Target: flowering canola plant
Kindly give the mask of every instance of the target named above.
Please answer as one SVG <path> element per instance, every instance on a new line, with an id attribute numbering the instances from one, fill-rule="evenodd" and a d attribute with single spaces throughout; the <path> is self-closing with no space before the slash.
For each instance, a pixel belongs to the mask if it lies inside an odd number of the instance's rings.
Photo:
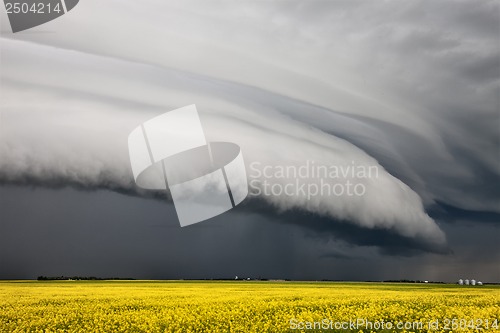
<path id="1" fill-rule="evenodd" d="M 381 332 L 498 332 L 500 313 L 500 288 L 496 286 L 465 286 L 433 284 L 345 283 L 323 282 L 209 281 L 2 281 L 0 285 L 0 332 Z"/>

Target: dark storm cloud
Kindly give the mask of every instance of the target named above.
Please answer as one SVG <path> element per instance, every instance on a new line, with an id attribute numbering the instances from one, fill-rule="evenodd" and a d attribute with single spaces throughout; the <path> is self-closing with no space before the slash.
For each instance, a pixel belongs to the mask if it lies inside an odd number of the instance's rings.
<path id="1" fill-rule="evenodd" d="M 483 281 L 499 281 L 497 242 L 499 227 L 470 223 L 459 223 L 454 226 L 443 225 L 450 236 L 450 243 L 455 249 L 454 253 L 446 255 L 426 254 L 407 256 L 404 251 L 399 255 L 393 253 L 389 256 L 380 253 L 375 246 L 361 246 L 338 240 L 328 239 L 312 231 L 305 237 L 302 227 L 279 223 L 255 213 L 251 214 L 240 208 L 200 224 L 180 229 L 173 206 L 163 202 L 125 196 L 107 191 L 85 192 L 70 190 L 29 189 L 17 187 L 2 187 L 0 191 L 0 265 L 0 278 L 34 278 L 39 275 L 53 276 L 76 275 L 105 277 L 160 278 L 170 279 L 185 278 L 231 278 L 235 276 L 257 278 L 380 280 L 395 279 L 413 279 L 454 281 L 460 277 L 474 277 Z M 30 209 L 19 209 L 19 203 Z"/>
<path id="2" fill-rule="evenodd" d="M 264 201 L 255 199 L 250 200 L 243 204 L 240 210 L 251 212 L 256 212 L 267 217 L 270 220 L 283 225 L 295 225 L 301 230 L 306 238 L 323 242 L 330 240 L 340 241 L 349 244 L 365 247 L 370 247 L 374 250 L 387 255 L 406 256 L 412 256 L 421 254 L 425 252 L 443 254 L 449 254 L 452 250 L 445 245 L 428 242 L 424 239 L 417 239 L 402 236 L 393 230 L 388 230 L 384 228 L 363 228 L 341 220 L 334 220 L 298 210 L 278 212 Z"/>
<path id="3" fill-rule="evenodd" d="M 340 251 L 330 251 L 320 256 L 320 258 L 327 258 L 325 259 L 331 258 L 345 260 L 349 260 L 364 259 L 366 258 L 359 258 L 345 253 Z"/>
<path id="4" fill-rule="evenodd" d="M 64 102 L 60 100 L 62 78 L 54 76 L 42 77 L 28 75 L 18 63 L 35 56 L 34 50 L 40 46 L 8 41 L 4 58 L 12 64 L 3 88 L 8 98 L 3 117 L 9 122 L 4 145 L 0 147 L 7 158 L 0 168 L 4 182 L 22 181 L 27 178 L 50 183 L 66 180 L 70 184 L 80 184 L 84 187 L 100 187 L 130 190 L 131 176 L 126 143 L 128 133 L 149 114 L 154 115 L 159 103 L 165 103 L 164 98 L 155 93 L 159 81 L 181 88 L 188 82 L 195 82 L 194 91 L 172 92 L 167 97 L 187 100 L 182 94 L 191 95 L 201 109 L 210 111 L 201 114 L 207 137 L 214 141 L 234 141 L 242 147 L 247 167 L 255 161 L 265 166 L 287 166 L 298 167 L 310 159 L 320 165 L 348 165 L 355 163 L 364 167 L 379 166 L 377 161 L 349 142 L 321 132 L 302 121 L 291 120 L 287 113 L 299 119 L 299 112 L 304 104 L 285 97 L 261 90 L 254 94 L 255 89 L 222 81 L 215 81 L 177 71 L 152 71 L 150 67 L 96 57 L 90 57 L 101 67 L 119 68 L 105 70 L 112 77 L 104 76 L 102 71 L 93 72 L 81 66 L 77 56 L 72 58 L 73 66 L 67 66 L 64 71 L 78 71 L 70 80 L 75 90 L 79 84 L 84 92 L 65 95 Z M 407 237 L 424 238 L 429 242 L 444 243 L 446 238 L 424 211 L 420 198 L 410 188 L 380 168 L 376 178 L 363 180 L 368 192 L 363 198 L 340 196 L 334 202 L 317 195 L 310 199 L 303 196 L 269 196 L 265 198 L 271 204 L 286 209 L 294 208 L 344 219 L 361 226 L 389 228 Z M 55 60 L 64 58 L 59 50 L 46 49 L 44 72 L 49 68 L 57 71 L 63 69 Z M 37 98 L 37 106 L 17 105 L 18 101 L 28 101 Z M 125 106 L 123 101 L 114 104 L 114 99 L 131 99 L 136 101 Z M 290 175 L 287 179 L 272 179 L 277 183 L 293 181 Z M 324 109 L 324 116 L 336 118 L 336 114 Z M 156 76 L 156 80 L 146 80 L 144 72 Z M 68 114 L 66 106 L 76 104 L 74 111 Z M 99 93 L 112 96 L 105 98 L 91 98 Z M 277 153 L 285 151 L 294 146 L 294 154 Z M 227 90 L 233 92 L 231 100 L 226 101 Z M 16 83 L 21 79 L 29 81 L 32 85 Z M 119 84 L 114 82 L 116 74 L 121 79 Z M 45 112 L 32 111 L 40 106 Z M 82 61 L 90 56 L 81 53 Z M 24 49 L 17 57 L 17 48 Z M 100 81 L 100 93 L 95 89 Z M 150 96 L 152 100 L 144 101 L 145 96 Z M 144 103 L 144 108 L 137 107 L 140 102 Z M 203 94 L 199 92 L 200 86 L 205 89 Z M 143 85 L 151 85 L 150 89 L 144 89 Z M 37 52 L 36 59 L 44 57 Z M 49 80 L 49 86 L 40 83 Z M 41 84 L 43 88 L 38 89 L 35 84 Z M 95 83 L 87 86 L 86 80 Z M 379 205 L 382 197 L 384 208 Z M 44 105 L 52 105 L 47 111 Z M 135 94 L 127 93 L 135 89 Z M 283 105 L 293 105 L 289 109 Z M 75 78 L 81 75 L 81 81 Z"/>
<path id="5" fill-rule="evenodd" d="M 229 275 L 246 265 L 263 274 L 315 279 L 327 261 L 340 266 L 324 270 L 324 277 L 349 278 L 356 276 L 356 265 L 342 256 L 348 252 L 354 258 L 376 258 L 377 264 L 363 263 L 370 269 L 388 270 L 396 263 L 402 268 L 394 275 L 423 274 L 451 278 L 459 271 L 449 263 L 455 259 L 465 265 L 479 255 L 496 252 L 492 240 L 500 211 L 499 119 L 500 47 L 498 1 L 463 1 L 375 2 L 371 1 L 251 2 L 214 6 L 208 2 L 169 3 L 147 2 L 140 6 L 131 1 L 118 12 L 114 6 L 90 0 L 69 18 L 43 27 L 61 33 L 1 35 L 2 86 L 0 146 L 0 182 L 7 196 L 16 193 L 18 200 L 1 207 L 3 235 L 20 235 L 21 230 L 37 230 L 27 238 L 51 255 L 35 263 L 29 246 L 15 255 L 16 242 L 5 240 L 3 262 L 20 276 L 47 265 L 54 274 L 77 260 L 84 271 L 95 269 L 103 275 L 113 275 L 109 260 L 116 260 L 119 275 L 138 272 L 145 277 L 187 277 Z M 196 102 L 209 139 L 236 142 L 241 146 L 247 164 L 255 160 L 270 165 L 298 165 L 306 159 L 330 166 L 356 160 L 364 165 L 381 165 L 381 179 L 370 184 L 370 193 L 360 202 L 342 198 L 315 197 L 311 199 L 271 196 L 249 201 L 240 211 L 189 229 L 177 229 L 171 204 L 162 203 L 164 194 L 138 190 L 132 181 L 125 138 L 136 125 L 160 113 Z M 114 206 L 93 211 L 77 208 L 86 219 L 64 210 L 58 215 L 59 206 L 36 195 L 30 205 L 45 204 L 39 226 L 28 211 L 9 209 L 24 205 L 22 198 L 38 192 L 20 192 L 10 185 L 57 188 L 70 195 L 64 199 L 55 192 L 40 192 L 69 206 L 73 200 L 110 200 Z M 143 240 L 112 234 L 118 220 L 128 221 L 129 233 L 147 213 L 153 204 L 157 223 L 168 209 L 169 245 L 160 245 L 160 233 L 142 230 Z M 130 195 L 126 198 L 101 192 L 75 194 L 65 187 L 89 190 L 105 189 Z M 144 207 L 127 218 L 113 211 L 123 209 L 122 205 Z M 492 260 L 484 259 L 473 268 L 483 273 L 492 270 Z M 466 240 L 464 223 L 479 225 L 472 238 Z M 398 278 L 380 271 L 366 278 Z M 190 238 L 209 249 L 187 248 Z M 218 243 L 205 239 L 200 230 L 207 230 Z M 82 234 L 89 243 L 88 261 Z M 256 248 L 255 240 L 262 239 L 263 248 Z M 127 271 L 127 259 L 137 266 Z M 96 254 L 100 251 L 110 253 L 107 259 Z M 232 218 L 240 224 L 227 229 Z M 54 233 L 42 232 L 46 224 Z M 19 262 L 30 262 L 28 271 Z M 168 258 L 163 268 L 161 254 Z M 241 248 L 230 239 L 242 241 Z M 349 250 L 338 244 L 352 244 Z M 489 279 L 499 279 L 495 271 Z M 283 238 L 274 241 L 270 234 Z"/>
<path id="6" fill-rule="evenodd" d="M 429 212 L 431 216 L 440 221 L 452 224 L 459 223 L 467 223 L 478 224 L 485 223 L 500 226 L 500 214 L 495 212 L 481 211 L 475 211 L 467 210 L 441 203 L 438 203 L 432 207 Z"/>
<path id="7" fill-rule="evenodd" d="M 297 255 L 294 240 L 300 241 L 301 237 L 293 228 L 276 228 L 276 225 L 257 215 L 243 216 L 233 213 L 187 228 L 179 228 L 178 220 L 172 205 L 161 202 L 123 196 L 109 192 L 76 192 L 70 189 L 55 191 L 43 189 L 28 190 L 19 188 L 1 190 L 2 217 L 7 221 L 1 224 L 1 278 L 25 277 L 32 278 L 36 275 L 92 275 L 106 277 L 116 276 L 140 278 L 214 278 L 255 277 L 281 278 L 292 276 L 296 266 Z M 30 206 L 30 211 L 19 211 L 14 203 L 19 200 Z"/>

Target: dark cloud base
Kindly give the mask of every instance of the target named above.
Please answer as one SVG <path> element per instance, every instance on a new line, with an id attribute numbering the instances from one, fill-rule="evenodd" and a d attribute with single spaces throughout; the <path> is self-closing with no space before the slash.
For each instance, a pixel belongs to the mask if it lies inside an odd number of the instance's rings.
<path id="1" fill-rule="evenodd" d="M 252 199 L 242 206 L 249 211 L 255 211 L 266 216 L 271 220 L 283 224 L 292 224 L 302 229 L 309 237 L 341 240 L 350 244 L 361 246 L 370 246 L 377 247 L 382 254 L 387 255 L 410 256 L 416 255 L 426 252 L 441 254 L 450 254 L 452 250 L 445 245 L 441 246 L 432 245 L 422 240 L 403 236 L 392 230 L 375 228 L 365 228 L 352 224 L 347 221 L 335 220 L 327 217 L 323 217 L 297 209 L 283 212 L 277 211 L 263 200 L 256 199 Z"/>
<path id="2" fill-rule="evenodd" d="M 253 197 L 246 200 L 240 205 L 239 210 L 248 214 L 255 213 L 265 216 L 268 220 L 282 224 L 292 224 L 298 227 L 311 237 L 341 240 L 358 246 L 376 246 L 384 255 L 393 255 L 412 256 L 424 252 L 443 254 L 448 254 L 452 252 L 446 245 L 438 246 L 428 243 L 424 240 L 405 237 L 392 230 L 376 228 L 363 228 L 346 221 L 337 220 L 296 209 L 284 211 L 271 205 L 265 200 Z M 50 181 L 45 180 L 41 182 L 35 179 L 26 179 L 22 182 L 0 182 L 0 186 L 19 186 L 31 188 L 45 188 L 55 190 L 74 188 L 79 191 L 91 192 L 99 190 L 108 190 L 128 196 L 136 196 L 171 203 L 169 192 L 161 191 L 144 191 L 131 185 L 131 189 L 118 188 L 111 183 L 108 187 L 104 184 L 97 187 L 92 187 L 85 184 L 72 183 L 62 180 L 54 179 Z"/>
<path id="3" fill-rule="evenodd" d="M 280 213 L 260 201 L 252 200 L 225 214 L 187 228 L 180 227 L 172 204 L 164 201 L 119 194 L 107 191 L 80 191 L 69 188 L 53 189 L 2 185 L 0 189 L 0 279 L 35 278 L 40 275 L 51 276 L 65 275 L 70 276 L 127 277 L 147 279 L 177 279 L 232 278 L 236 275 L 257 278 L 282 278 L 306 280 L 363 280 L 418 279 L 454 281 L 459 275 L 473 274 L 484 281 L 500 280 L 500 270 L 494 271 L 498 261 L 496 239 L 500 229 L 490 222 L 472 226 L 461 222 L 441 224 L 449 239 L 449 249 L 432 249 L 388 231 L 364 229 L 349 224 L 298 212 Z"/>

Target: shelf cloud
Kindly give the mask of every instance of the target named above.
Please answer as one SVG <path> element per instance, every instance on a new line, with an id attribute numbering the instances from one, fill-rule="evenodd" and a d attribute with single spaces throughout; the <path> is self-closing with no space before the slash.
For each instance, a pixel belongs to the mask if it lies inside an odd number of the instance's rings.
<path id="1" fill-rule="evenodd" d="M 1 37 L 2 85 L 0 148 L 0 183 L 46 186 L 74 186 L 86 189 L 104 188 L 144 196 L 152 195 L 135 187 L 127 154 L 127 137 L 132 129 L 151 117 L 186 105 L 197 104 L 208 141 L 231 141 L 241 146 L 250 182 L 254 176 L 256 187 L 264 191 L 264 175 L 253 176 L 251 164 L 257 162 L 260 167 L 298 169 L 310 160 L 317 166 L 376 167 L 377 177 L 342 177 L 363 184 L 364 195 L 318 195 L 273 193 L 256 196 L 280 213 L 298 210 L 335 223 L 345 223 L 368 229 L 387 230 L 433 247 L 446 247 L 446 235 L 425 210 L 438 202 L 475 211 L 500 212 L 498 183 L 500 179 L 498 119 L 499 59 L 497 3 L 429 3 L 423 9 L 408 3 L 361 3 L 357 7 L 348 2 L 256 2 L 227 6 L 219 11 L 201 2 L 125 2 L 117 4 L 86 0 L 64 20 L 56 20 L 37 29 L 60 29 L 66 33 L 25 33 Z M 297 183 L 295 174 L 267 179 L 277 186 Z M 318 177 L 301 177 L 300 184 L 322 186 Z M 389 5 L 398 14 L 395 19 L 386 9 Z M 436 18 L 434 9 L 447 14 Z M 468 28 L 462 25 L 467 14 Z"/>

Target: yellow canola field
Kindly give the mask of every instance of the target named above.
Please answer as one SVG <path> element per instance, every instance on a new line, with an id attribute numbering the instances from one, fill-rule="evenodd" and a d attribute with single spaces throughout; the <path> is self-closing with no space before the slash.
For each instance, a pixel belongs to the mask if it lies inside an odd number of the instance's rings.
<path id="1" fill-rule="evenodd" d="M 500 288 L 496 286 L 464 286 L 433 284 L 398 284 L 378 283 L 286 282 L 231 281 L 225 282 L 182 281 L 0 281 L 0 332 L 7 332 L 451 332 L 498 332 L 500 313 Z"/>

